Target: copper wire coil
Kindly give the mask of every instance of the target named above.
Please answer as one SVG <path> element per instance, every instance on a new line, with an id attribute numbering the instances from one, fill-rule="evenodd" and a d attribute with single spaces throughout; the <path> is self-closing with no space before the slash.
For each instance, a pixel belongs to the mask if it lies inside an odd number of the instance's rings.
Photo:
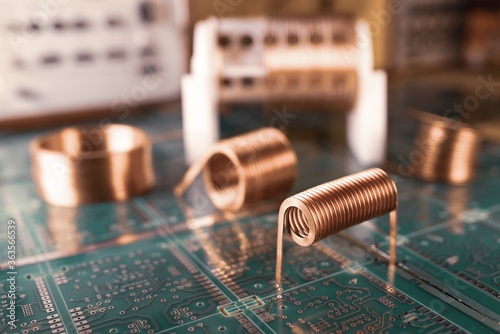
<path id="1" fill-rule="evenodd" d="M 271 19 L 267 29 L 267 36 L 274 36 L 283 43 L 265 43 L 264 54 L 264 62 L 267 74 L 267 89 L 266 100 L 304 100 L 321 103 L 330 102 L 332 108 L 336 110 L 350 110 L 354 105 L 357 92 L 357 67 L 355 63 L 347 64 L 336 64 L 331 62 L 332 51 L 338 52 L 348 47 L 354 48 L 356 44 L 355 20 L 345 17 L 335 17 L 337 18 L 295 19 Z M 270 61 L 270 54 L 279 54 L 278 61 Z M 310 63 L 309 59 L 315 59 L 314 64 Z"/>
<path id="2" fill-rule="evenodd" d="M 175 190 L 177 196 L 181 195 L 203 168 L 203 174 L 209 197 L 215 206 L 220 210 L 237 211 L 247 204 L 274 197 L 286 193 L 294 184 L 297 172 L 297 158 L 295 152 L 285 135 L 277 129 L 268 127 L 224 140 L 214 145 L 205 158 L 191 167 Z"/>
<path id="3" fill-rule="evenodd" d="M 390 243 L 391 263 L 395 264 L 396 255 L 397 217 L 398 193 L 395 184 L 386 172 L 377 168 L 373 168 L 335 180 L 309 189 L 286 199 L 282 204 L 279 211 L 277 267 L 276 279 L 281 281 L 281 273 L 283 238 L 284 231 L 288 230 L 293 241 L 302 246 L 309 246 L 333 234 L 370 219 L 389 213 L 391 218 L 391 234 Z"/>
<path id="4" fill-rule="evenodd" d="M 280 216 L 283 215 L 285 226 L 294 241 L 301 246 L 309 246 L 324 238 L 354 225 L 390 212 L 397 207 L 397 190 L 395 184 L 387 173 L 380 169 L 374 168 L 329 182 L 310 189 L 293 196 L 284 201 L 280 209 Z"/>
<path id="5" fill-rule="evenodd" d="M 151 143 L 146 133 L 137 128 L 124 125 L 109 125 L 103 128 L 97 127 L 70 127 L 44 135 L 33 140 L 30 147 L 32 162 L 32 176 L 37 186 L 38 191 L 41 197 L 50 204 L 57 206 L 75 207 L 82 204 L 107 201 L 122 201 L 151 189 L 155 183 L 155 179 L 152 161 Z"/>
<path id="6" fill-rule="evenodd" d="M 417 177 L 430 182 L 442 182 L 459 185 L 471 182 L 476 177 L 480 140 L 479 132 L 467 125 L 463 124 L 457 127 L 452 126 L 452 124 L 435 115 L 421 112 L 416 115 L 421 122 L 416 136 L 414 153 L 414 159 L 410 162 L 415 171 Z"/>

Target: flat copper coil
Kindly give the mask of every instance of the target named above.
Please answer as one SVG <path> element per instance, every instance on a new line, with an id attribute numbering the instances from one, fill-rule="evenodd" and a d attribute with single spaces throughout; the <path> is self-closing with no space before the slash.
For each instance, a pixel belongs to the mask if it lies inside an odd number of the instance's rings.
<path id="1" fill-rule="evenodd" d="M 74 207 L 82 204 L 109 201 L 122 201 L 151 189 L 155 183 L 155 179 L 152 162 L 151 143 L 146 133 L 135 127 L 123 125 L 109 125 L 105 127 L 70 127 L 41 136 L 33 140 L 30 147 L 32 162 L 32 175 L 40 195 L 44 200 L 53 205 L 58 206 Z"/>

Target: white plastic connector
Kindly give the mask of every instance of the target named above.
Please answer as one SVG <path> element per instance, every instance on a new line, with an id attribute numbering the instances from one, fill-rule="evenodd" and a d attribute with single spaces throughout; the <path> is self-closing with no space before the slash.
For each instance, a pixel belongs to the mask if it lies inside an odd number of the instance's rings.
<path id="1" fill-rule="evenodd" d="M 266 19 L 225 19 L 219 20 L 212 18 L 197 24 L 195 28 L 193 57 L 191 61 L 192 74 L 185 76 L 182 87 L 184 139 L 187 163 L 191 164 L 201 158 L 211 145 L 219 139 L 218 116 L 218 105 L 221 99 L 218 80 L 223 74 L 229 77 L 237 77 L 245 73 L 258 78 L 266 75 L 266 65 L 281 61 L 282 67 L 284 56 L 273 51 L 257 55 L 261 59 L 251 59 L 250 54 L 243 54 L 247 51 L 238 51 L 236 60 L 228 59 L 229 64 L 223 62 L 223 56 L 217 44 L 217 38 L 222 24 L 231 32 L 238 32 L 243 28 L 258 35 L 264 32 Z M 313 67 L 323 67 L 328 68 L 333 65 L 340 68 L 355 68 L 358 75 L 358 89 L 357 96 L 353 109 L 348 111 L 347 126 L 348 146 L 360 164 L 367 166 L 381 162 L 385 158 L 387 105 L 386 98 L 387 80 L 385 71 L 374 71 L 373 48 L 369 26 L 365 21 L 357 20 L 356 25 L 357 46 L 333 51 L 330 58 L 325 56 L 324 48 L 315 59 L 315 49 L 306 51 L 310 56 L 300 59 L 292 51 L 286 54 L 286 64 L 292 65 L 296 63 L 303 67 L 309 64 Z M 252 52 L 257 53 L 262 50 L 261 45 L 254 45 Z M 247 99 L 255 102 L 255 89 Z M 240 90 L 237 100 L 242 101 Z"/>
<path id="2" fill-rule="evenodd" d="M 191 69 L 193 74 L 184 75 L 182 82 L 182 102 L 183 134 L 186 162 L 191 164 L 200 159 L 210 147 L 214 143 L 219 139 L 218 113 L 217 70 L 217 63 L 216 59 L 219 59 L 216 42 L 217 30 L 217 20 L 212 18 L 196 25 L 194 32 L 194 42 L 193 55 L 191 61 Z"/>
<path id="3" fill-rule="evenodd" d="M 357 99 L 354 108 L 347 115 L 347 141 L 350 149 L 354 156 L 361 165 L 368 166 L 380 163 L 385 157 L 387 129 L 387 76 L 385 71 L 380 70 L 374 71 L 374 61 L 372 40 L 369 25 L 364 21 L 358 20 L 356 27 L 357 41 L 357 48 L 352 51 L 358 53 L 359 60 L 358 69 L 358 90 Z"/>
<path id="4" fill-rule="evenodd" d="M 358 99 L 354 109 L 348 113 L 347 122 L 347 141 L 350 149 L 356 159 L 361 165 L 366 166 L 374 165 L 383 161 L 385 157 L 387 129 L 387 100 L 386 96 L 387 78 L 385 71 L 376 71 L 363 74 L 364 76 L 359 81 Z"/>
<path id="5" fill-rule="evenodd" d="M 216 87 L 213 82 L 213 78 L 206 76 L 185 75 L 182 80 L 182 97 L 183 137 L 187 164 L 192 164 L 206 154 L 211 145 L 219 139 L 219 127 L 218 123 L 219 119 L 217 110 L 218 104 L 215 91 Z"/>

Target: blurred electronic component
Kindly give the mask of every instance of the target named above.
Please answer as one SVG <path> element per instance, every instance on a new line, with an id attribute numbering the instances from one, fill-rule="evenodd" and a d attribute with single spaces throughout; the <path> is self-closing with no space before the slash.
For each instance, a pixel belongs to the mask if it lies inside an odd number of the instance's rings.
<path id="1" fill-rule="evenodd" d="M 465 0 L 427 0 L 423 1 L 409 1 L 395 6 L 396 10 L 392 19 L 390 12 L 385 13 L 390 16 L 387 22 L 392 24 L 388 33 L 390 38 L 388 55 L 391 59 L 388 66 L 398 69 L 415 66 L 419 67 L 428 66 L 446 65 L 459 61 L 462 42 L 462 26 L 464 21 L 465 5 Z"/>
<path id="2" fill-rule="evenodd" d="M 99 111 L 111 111 L 122 120 L 126 118 L 131 110 L 142 104 L 177 100 L 180 96 L 180 79 L 186 64 L 184 30 L 187 25 L 187 3 L 182 0 L 116 0 L 92 1 L 86 0 L 37 2 L 33 1 L 20 2 L 0 0 L 0 46 L 3 54 L 0 60 L 0 123 L 36 117 L 80 115 L 84 112 Z"/>
<path id="3" fill-rule="evenodd" d="M 427 181 L 436 182 L 444 182 L 452 184 L 464 184 L 470 182 L 475 178 L 477 171 L 480 137 L 477 131 L 469 126 L 452 119 L 440 117 L 430 113 L 422 112 L 416 112 L 415 115 L 420 122 L 414 149 L 419 158 L 417 159 L 412 159 L 410 169 L 414 171 L 416 176 Z"/>
<path id="4" fill-rule="evenodd" d="M 96 127 L 67 128 L 36 138 L 31 144 L 32 168 L 32 176 L 37 185 L 38 192 L 42 198 L 52 205 L 72 207 L 88 203 L 107 201 L 122 201 L 151 189 L 155 183 L 155 177 L 152 162 L 151 143 L 147 134 L 138 128 L 124 125 L 110 125 L 104 128 Z"/>
<path id="5" fill-rule="evenodd" d="M 188 164 L 201 158 L 208 147 L 218 139 L 218 107 L 220 103 L 257 103 L 267 101 L 287 101 L 294 104 L 301 103 L 327 104 L 330 110 L 347 112 L 348 143 L 357 159 L 364 164 L 372 164 L 380 161 L 385 155 L 386 121 L 386 72 L 373 70 L 373 53 L 369 27 L 366 22 L 343 17 L 330 18 L 294 19 L 240 18 L 209 19 L 198 23 L 195 28 L 194 43 L 194 52 L 191 62 L 192 74 L 184 76 L 182 86 L 184 139 Z"/>
<path id="6" fill-rule="evenodd" d="M 183 179 L 177 186 L 175 190 L 177 196 L 181 195 L 201 171 L 204 167 L 204 178 L 209 197 L 215 206 L 221 210 L 238 211 L 243 205 L 284 194 L 290 190 L 296 179 L 296 170 L 297 158 L 295 152 L 285 135 L 280 131 L 274 128 L 264 128 L 224 140 L 214 145 L 203 159 L 194 164 L 187 172 Z"/>
<path id="7" fill-rule="evenodd" d="M 191 15 L 197 21 L 213 16 L 224 17 L 230 15 L 235 17 L 260 15 L 276 17 L 298 17 L 320 15 L 348 14 L 367 21 L 371 31 L 375 58 L 375 68 L 390 70 L 407 70 L 445 65 L 458 65 L 463 55 L 470 64 L 477 66 L 484 62 L 494 62 L 499 48 L 498 43 L 492 33 L 497 25 L 499 4 L 498 0 L 429 0 L 413 1 L 367 0 L 336 1 L 324 0 L 313 1 L 309 0 L 255 0 L 251 2 L 218 0 L 207 3 L 203 0 L 192 0 Z"/>
<path id="8" fill-rule="evenodd" d="M 463 53 L 465 60 L 469 66 L 477 68 L 486 65 L 498 66 L 498 61 L 500 58 L 500 3 L 496 1 L 490 3 L 493 8 L 478 8 L 467 12 L 465 26 Z"/>
<path id="9" fill-rule="evenodd" d="M 397 214 L 398 198 L 397 189 L 393 181 L 385 171 L 377 168 L 373 168 L 320 185 L 302 192 L 286 199 L 282 204 L 279 211 L 276 276 L 277 282 L 281 281 L 283 256 L 283 236 L 285 229 L 289 232 L 293 241 L 301 246 L 309 246 L 333 234 L 352 226 L 390 212 L 390 261 L 391 265 L 396 265 Z"/>

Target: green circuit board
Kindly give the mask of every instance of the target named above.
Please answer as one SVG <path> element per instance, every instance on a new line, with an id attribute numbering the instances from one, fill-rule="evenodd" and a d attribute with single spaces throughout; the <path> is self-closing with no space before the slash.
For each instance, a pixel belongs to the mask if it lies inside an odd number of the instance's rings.
<path id="1" fill-rule="evenodd" d="M 469 185 L 460 187 L 428 183 L 392 174 L 399 191 L 398 267 L 394 276 L 388 270 L 387 262 L 389 223 L 387 216 L 363 223 L 305 249 L 285 238 L 283 282 L 275 282 L 277 211 L 281 198 L 254 205 L 234 217 L 222 216 L 214 223 L 207 223 L 203 216 L 214 212 L 201 183 L 195 183 L 182 204 L 173 196 L 172 189 L 186 170 L 183 158 L 181 122 L 178 110 L 159 110 L 130 116 L 126 121 L 149 132 L 154 144 L 154 160 L 158 183 L 152 192 L 123 203 L 101 203 L 74 209 L 47 206 L 38 196 L 30 176 L 28 142 L 40 133 L 3 134 L 0 138 L 0 219 L 3 230 L 0 234 L 0 333 L 377 333 L 490 333 L 500 332 L 500 145 L 486 142 L 482 148 L 477 179 Z M 299 177 L 293 193 L 362 169 L 354 161 L 337 134 L 342 132 L 342 116 L 300 112 L 285 128 L 299 158 Z M 254 110 L 237 110 L 222 118 L 223 135 L 227 137 L 269 124 L 269 114 Z M 390 156 L 406 155 L 411 148 L 412 123 L 393 116 L 391 120 L 389 147 Z M 16 268 L 8 268 L 8 220 L 16 222 Z M 15 318 L 10 322 L 10 280 L 11 275 L 15 277 Z"/>

